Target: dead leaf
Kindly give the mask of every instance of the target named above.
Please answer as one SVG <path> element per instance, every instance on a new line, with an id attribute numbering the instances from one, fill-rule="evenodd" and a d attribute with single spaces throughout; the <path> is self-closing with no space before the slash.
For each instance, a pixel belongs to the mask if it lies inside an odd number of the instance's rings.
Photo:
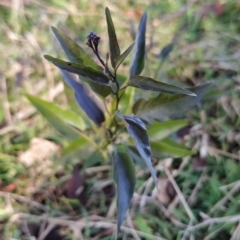
<path id="1" fill-rule="evenodd" d="M 193 170 L 197 170 L 195 171 L 202 170 L 207 166 L 207 162 L 205 158 L 200 158 L 202 157 L 198 156 L 194 159 L 193 164 Z"/>
<path id="2" fill-rule="evenodd" d="M 71 179 L 69 179 L 69 180 L 66 187 L 66 197 L 70 199 L 77 199 L 81 202 L 80 203 L 84 205 L 86 203 L 85 188 L 84 178 L 83 177 L 80 173 L 81 165 L 79 164 L 77 164 L 74 169 L 72 175 Z"/>
<path id="3" fill-rule="evenodd" d="M 160 177 L 158 180 L 158 185 L 161 186 L 161 190 L 158 193 L 157 197 L 160 202 L 165 205 L 168 205 L 174 198 L 176 194 L 175 190 L 171 183 L 168 179 L 167 177 Z"/>
<path id="4" fill-rule="evenodd" d="M 17 188 L 17 184 L 13 182 L 14 183 L 7 184 L 9 185 L 3 186 L 1 187 L 0 185 L 0 191 L 5 192 L 14 192 Z"/>
<path id="5" fill-rule="evenodd" d="M 213 13 L 217 17 L 221 16 L 222 15 L 224 11 L 224 6 L 225 8 L 224 4 L 218 3 L 211 3 L 213 4 L 208 4 L 201 7 L 197 12 L 197 13 L 200 17 L 201 21 L 206 17 L 207 17 L 211 14 Z"/>

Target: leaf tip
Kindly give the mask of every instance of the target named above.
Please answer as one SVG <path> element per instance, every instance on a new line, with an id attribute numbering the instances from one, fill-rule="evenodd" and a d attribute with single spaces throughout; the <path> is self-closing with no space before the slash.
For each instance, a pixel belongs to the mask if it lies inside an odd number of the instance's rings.
<path id="1" fill-rule="evenodd" d="M 52 26 L 50 27 L 53 32 L 57 30 L 56 29 L 54 26 Z"/>
<path id="2" fill-rule="evenodd" d="M 197 97 L 197 94 L 193 93 L 194 92 L 189 92 L 188 95 L 190 96 Z"/>
<path id="3" fill-rule="evenodd" d="M 105 8 L 105 13 L 109 13 L 110 11 L 108 7 Z"/>

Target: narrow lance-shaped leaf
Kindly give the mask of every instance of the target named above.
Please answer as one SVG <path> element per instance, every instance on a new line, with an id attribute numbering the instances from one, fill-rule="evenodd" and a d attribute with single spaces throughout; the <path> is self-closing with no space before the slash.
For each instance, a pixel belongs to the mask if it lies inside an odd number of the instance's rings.
<path id="1" fill-rule="evenodd" d="M 181 94 L 172 95 L 161 93 L 156 97 L 152 98 L 148 100 L 140 99 L 134 104 L 133 109 L 133 113 L 143 120 L 146 123 L 150 123 L 154 120 L 159 121 L 164 121 L 170 118 L 178 118 L 182 116 L 184 112 L 194 107 L 201 99 L 206 92 L 207 92 L 211 85 L 211 83 L 207 83 L 202 85 L 201 85 L 190 88 L 188 90 L 195 93 L 198 97 L 194 97 Z"/>
<path id="2" fill-rule="evenodd" d="M 158 158 L 163 158 L 170 157 L 174 158 L 181 157 L 189 156 L 195 154 L 195 152 L 189 149 L 185 146 L 176 142 L 169 138 L 166 138 L 162 140 L 157 142 L 150 142 L 153 157 Z"/>
<path id="3" fill-rule="evenodd" d="M 72 39 L 67 36 L 61 31 L 55 28 L 56 27 L 51 27 L 51 28 L 53 32 L 60 44 L 69 60 L 69 61 L 83 65 L 90 67 L 96 70 L 102 71 L 102 67 L 101 67 L 84 51 L 82 47 L 75 43 Z M 102 97 L 104 97 L 108 96 L 111 92 L 110 87 L 108 86 L 99 85 L 98 83 L 91 81 L 88 80 L 88 78 L 81 77 L 81 81 L 82 80 L 88 83 L 93 90 L 95 92 Z"/>
<path id="4" fill-rule="evenodd" d="M 122 151 L 117 150 L 114 154 L 113 159 L 114 179 L 116 183 L 117 187 L 117 226 L 118 232 L 119 232 L 121 225 L 125 218 L 126 213 L 128 209 L 134 192 L 135 184 L 135 171 L 133 163 L 129 156 L 124 152 Z"/>
<path id="5" fill-rule="evenodd" d="M 79 137 L 78 133 L 72 128 L 69 126 L 72 125 L 76 127 L 76 128 L 80 128 L 80 124 L 76 124 L 76 120 L 78 119 L 79 121 L 79 117 L 72 112 L 71 111 L 63 110 L 61 108 L 54 104 L 50 102 L 45 101 L 38 98 L 29 94 L 25 94 L 28 99 L 38 110 L 48 121 L 57 131 L 67 138 L 71 140 L 75 140 Z"/>
<path id="6" fill-rule="evenodd" d="M 112 67 L 115 68 L 116 64 L 117 61 L 120 55 L 120 49 L 118 43 L 116 34 L 114 26 L 109 9 L 107 8 L 106 7 L 105 11 L 107 23 L 109 39 L 110 55 Z"/>
<path id="7" fill-rule="evenodd" d="M 159 59 L 161 60 L 165 60 L 169 55 L 173 48 L 174 44 L 172 43 L 168 44 L 161 50 L 161 51 L 159 55 Z"/>
<path id="8" fill-rule="evenodd" d="M 130 77 L 141 74 L 142 71 L 144 67 L 145 55 L 145 38 L 146 28 L 147 16 L 146 12 L 145 12 L 142 17 L 139 24 L 138 31 L 135 41 L 132 59 L 130 69 Z"/>
<path id="9" fill-rule="evenodd" d="M 96 63 L 83 49 L 70 38 L 61 31 L 54 27 L 51 27 L 52 31 L 59 42 L 69 60 L 69 61 L 83 65 L 88 66 L 96 70 L 101 70 L 102 68 L 98 65 Z"/>
<path id="10" fill-rule="evenodd" d="M 147 130 L 149 138 L 152 141 L 158 141 L 174 133 L 185 126 L 188 125 L 188 121 L 186 120 L 168 120 L 170 121 L 160 122 L 155 122 L 150 126 L 147 127 Z"/>
<path id="11" fill-rule="evenodd" d="M 134 43 L 132 44 L 121 54 L 117 60 L 115 68 L 117 70 L 118 68 L 125 59 L 129 54 L 133 48 L 134 47 Z"/>
<path id="12" fill-rule="evenodd" d="M 151 152 L 148 135 L 144 123 L 140 118 L 133 116 L 124 116 L 117 112 L 117 114 L 124 122 L 131 137 L 133 137 L 135 141 L 136 145 L 136 147 L 139 153 L 144 160 L 149 170 L 150 171 L 156 185 L 157 186 L 158 181 L 156 175 L 156 173 L 152 165 Z"/>
<path id="13" fill-rule="evenodd" d="M 91 80 L 102 85 L 108 86 L 109 84 L 108 85 L 109 80 L 110 80 L 108 76 L 107 76 L 103 73 L 90 67 L 74 63 L 64 61 L 60 59 L 47 55 L 43 56 L 49 61 L 59 68 L 79 75 L 84 77 L 88 77 Z"/>
<path id="14" fill-rule="evenodd" d="M 60 70 L 63 76 L 65 81 L 74 91 L 75 98 L 80 107 L 81 107 L 88 117 L 98 125 L 105 121 L 104 110 L 103 112 L 104 106 L 104 105 L 101 100 L 96 98 L 97 97 L 93 93 L 85 84 L 81 82 L 77 82 L 74 75 L 64 70 Z"/>
<path id="15" fill-rule="evenodd" d="M 153 91 L 169 93 L 176 94 L 183 94 L 191 96 L 196 96 L 196 94 L 185 89 L 161 82 L 159 82 L 151 78 L 142 76 L 134 76 L 129 79 L 128 85 L 131 86 L 145 90 L 149 90 Z"/>
<path id="16" fill-rule="evenodd" d="M 61 151 L 61 157 L 64 158 L 68 158 L 72 157 L 72 158 L 78 154 L 79 157 L 79 152 L 81 148 L 85 147 L 86 148 L 87 143 L 88 145 L 88 141 L 82 137 L 81 137 L 79 138 L 74 141 L 73 141 Z"/>

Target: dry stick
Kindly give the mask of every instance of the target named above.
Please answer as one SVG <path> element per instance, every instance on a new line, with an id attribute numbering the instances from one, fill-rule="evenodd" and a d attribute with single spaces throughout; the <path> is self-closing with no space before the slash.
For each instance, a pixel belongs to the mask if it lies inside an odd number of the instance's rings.
<path id="1" fill-rule="evenodd" d="M 209 151 L 212 151 L 214 153 L 228 157 L 238 160 L 240 160 L 240 155 L 233 154 L 225 151 L 223 150 L 218 149 L 213 147 L 211 147 L 210 146 Z"/>
<path id="2" fill-rule="evenodd" d="M 206 181 L 208 178 L 206 174 L 206 170 L 205 168 L 201 175 L 191 194 L 187 200 L 187 201 L 191 207 L 192 204 L 193 206 L 193 204 L 196 200 L 196 196 L 204 181 Z"/>
<path id="3" fill-rule="evenodd" d="M 190 227 L 185 229 L 186 230 L 180 231 L 182 232 L 186 231 L 191 232 L 193 232 L 197 230 L 207 226 L 211 224 L 222 223 L 226 222 L 231 223 L 239 222 L 240 220 L 240 215 L 234 215 L 232 216 L 223 217 L 217 218 L 212 218 L 208 219 L 203 222 Z"/>
<path id="4" fill-rule="evenodd" d="M 240 223 L 239 223 L 232 235 L 230 240 L 235 240 L 240 239 Z"/>
<path id="5" fill-rule="evenodd" d="M 194 222 L 195 220 L 195 218 L 183 195 L 181 191 L 178 186 L 169 170 L 166 167 L 165 172 L 167 174 L 168 178 L 172 184 L 179 197 L 179 198 L 183 205 L 190 219 Z"/>
<path id="6" fill-rule="evenodd" d="M 222 191 L 229 189 L 227 188 L 231 188 L 235 186 L 235 185 L 240 183 L 240 180 L 233 182 L 229 184 L 219 187 L 220 190 L 224 190 Z"/>
<path id="7" fill-rule="evenodd" d="M 235 184 L 233 188 L 219 201 L 214 205 L 210 211 L 210 213 L 214 212 L 216 209 L 225 204 L 228 200 L 235 192 L 239 190 L 240 186 L 240 182 L 236 183 L 238 184 Z"/>
<path id="8" fill-rule="evenodd" d="M 145 207 L 146 203 L 146 197 L 150 191 L 151 186 L 153 183 L 153 178 L 151 177 L 146 181 L 146 185 L 144 190 L 143 195 L 141 199 L 140 205 L 140 209 L 143 209 Z"/>
<path id="9" fill-rule="evenodd" d="M 184 228 L 188 225 L 182 223 L 173 217 L 172 215 L 166 207 L 157 200 L 156 201 L 153 197 L 145 196 L 147 200 L 148 203 L 151 203 L 156 205 L 164 215 L 165 217 L 171 221 L 174 225 L 178 227 Z M 133 200 L 138 200 L 139 198 L 141 202 L 141 200 L 142 196 L 136 193 L 134 193 Z"/>
<path id="10" fill-rule="evenodd" d="M 126 218 L 127 225 L 132 229 L 134 229 L 134 230 L 133 234 L 132 234 L 135 239 L 137 240 L 141 240 L 138 235 L 135 229 L 134 228 L 131 218 L 130 214 L 129 213 L 128 211 Z"/>
<path id="11" fill-rule="evenodd" d="M 189 236 L 189 233 L 185 231 L 182 238 L 180 239 L 183 240 L 187 240 Z M 193 221 L 191 219 L 187 227 L 191 227 L 193 225 Z M 191 234 L 191 236 L 192 236 L 192 235 Z"/>
<path id="12" fill-rule="evenodd" d="M 1 196 L 5 197 L 7 195 L 14 199 L 17 199 L 15 200 L 28 204 L 26 205 L 31 205 L 31 206 L 43 211 L 48 212 L 56 211 L 55 212 L 57 211 L 55 210 L 54 210 L 47 206 L 41 204 L 24 196 L 19 195 L 11 193 L 8 193 L 0 191 L 0 196 Z M 62 215 L 66 215 L 64 213 L 60 212 L 56 212 Z"/>
<path id="13" fill-rule="evenodd" d="M 4 115 L 4 120 L 6 121 L 7 125 L 13 124 L 12 123 L 12 118 L 10 110 L 10 106 L 8 100 L 7 85 L 5 76 L 1 75 L 0 76 L 0 92 L 2 97 L 1 102 L 2 100 L 2 105 L 4 112 L 3 111 Z"/>
<path id="14" fill-rule="evenodd" d="M 45 230 L 41 232 L 39 238 L 38 236 L 38 240 L 44 240 L 53 229 L 56 225 L 56 224 L 51 223 L 49 224 L 48 225 Z M 47 219 L 46 220 L 47 222 Z"/>
<path id="15" fill-rule="evenodd" d="M 215 235 L 220 232 L 223 230 L 221 229 L 225 226 L 221 226 L 221 227 L 215 230 L 209 234 L 205 237 L 204 238 L 203 240 L 207 240 L 214 239 Z"/>
<path id="16" fill-rule="evenodd" d="M 79 229 L 82 229 L 86 227 L 105 228 L 116 228 L 116 224 L 114 223 L 103 221 L 96 222 L 90 221 L 86 222 L 84 219 L 82 220 L 77 221 L 69 220 L 58 218 L 49 218 L 46 216 L 42 216 L 32 215 L 24 213 L 17 213 L 12 216 L 10 220 L 13 221 L 18 221 L 22 219 L 34 220 L 38 220 L 38 221 L 47 219 L 47 221 L 53 224 L 62 225 L 70 227 L 70 228 L 75 227 Z M 166 239 L 159 237 L 154 236 L 143 232 L 131 229 L 127 227 L 121 226 L 121 230 L 127 233 L 133 234 L 134 231 L 141 237 L 153 239 L 158 240 L 166 240 Z"/>

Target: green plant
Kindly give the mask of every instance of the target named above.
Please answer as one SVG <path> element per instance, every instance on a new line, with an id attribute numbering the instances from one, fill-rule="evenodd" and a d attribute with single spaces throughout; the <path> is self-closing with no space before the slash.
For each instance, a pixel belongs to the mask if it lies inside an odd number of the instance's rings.
<path id="1" fill-rule="evenodd" d="M 142 158 L 149 170 L 157 187 L 158 181 L 152 162 L 152 156 L 159 157 L 159 149 L 164 148 L 164 144 L 158 144 L 160 140 L 186 125 L 186 121 L 167 121 L 171 119 L 181 117 L 183 113 L 192 108 L 198 103 L 210 87 L 209 83 L 185 89 L 164 83 L 147 76 L 140 76 L 144 68 L 145 58 L 145 37 L 147 18 L 148 14 L 144 13 L 139 24 L 138 31 L 135 41 L 121 54 L 110 12 L 106 7 L 106 17 L 108 29 L 110 54 L 107 53 L 105 62 L 101 56 L 99 50 L 100 37 L 93 33 L 89 34 L 87 44 L 92 50 L 101 65 L 97 64 L 83 49 L 62 32 L 52 26 L 52 30 L 68 58 L 69 62 L 46 55 L 45 58 L 60 69 L 66 84 L 65 88 L 67 96 L 75 111 L 64 110 L 52 103 L 47 102 L 28 94 L 27 97 L 58 131 L 68 139 L 70 143 L 63 151 L 63 156 L 81 149 L 86 149 L 90 143 L 103 156 L 106 161 L 112 160 L 113 164 L 114 177 L 117 187 L 117 226 L 119 231 L 133 195 L 136 180 L 134 163 Z M 124 77 L 118 73 L 118 68 L 133 50 L 130 66 L 130 72 L 128 77 Z M 85 113 L 97 126 L 95 126 L 85 118 L 81 118 L 72 100 L 73 94 L 78 104 Z M 139 98 L 139 89 L 159 93 L 154 96 L 150 94 L 148 99 Z M 167 57 L 172 48 L 172 43 L 170 48 L 165 48 L 160 55 L 162 61 Z M 177 150 L 177 144 L 168 139 L 164 142 L 168 147 L 172 147 Z M 186 152 L 178 152 L 179 156 L 193 153 L 186 150 Z M 131 138 L 125 136 L 125 125 Z M 138 151 L 134 151 L 132 138 Z M 112 68 L 108 66 L 109 54 Z M 128 115 L 132 109 L 134 116 Z M 139 99 L 133 104 L 133 100 L 138 97 Z M 79 75 L 78 79 L 71 73 Z M 164 133 L 166 125 L 168 131 Z"/>

